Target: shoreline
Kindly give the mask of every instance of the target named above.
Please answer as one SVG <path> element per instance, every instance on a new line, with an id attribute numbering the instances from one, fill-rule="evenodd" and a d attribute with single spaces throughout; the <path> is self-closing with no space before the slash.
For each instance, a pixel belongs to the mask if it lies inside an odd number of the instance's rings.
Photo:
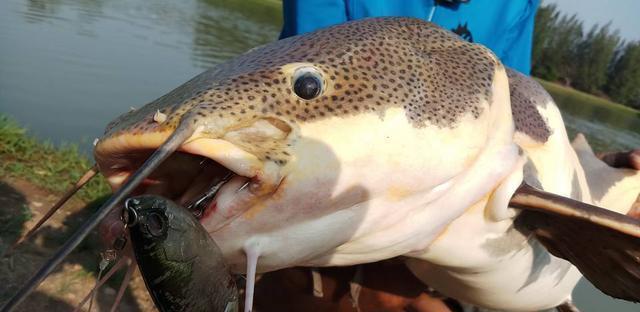
<path id="1" fill-rule="evenodd" d="M 0 113 L 0 212 L 0 253 L 33 226 L 71 185 L 91 167 L 92 163 L 87 157 L 80 153 L 75 145 L 56 146 L 36 138 L 10 118 Z M 0 279 L 4 282 L 0 287 L 0 306 L 44 263 L 89 216 L 110 191 L 104 178 L 98 175 L 64 205 L 28 240 L 23 242 L 12 252 L 0 258 Z M 17 311 L 71 311 L 96 283 L 100 254 L 105 248 L 95 231 L 77 247 L 30 296 L 28 300 L 18 307 Z M 120 311 L 142 312 L 156 311 L 140 275 L 136 273 L 125 294 Z M 107 312 L 116 296 L 116 292 L 125 273 L 121 270 L 99 289 L 94 307 Z"/>
<path id="2" fill-rule="evenodd" d="M 568 105 L 563 105 L 563 100 L 578 101 L 582 101 L 592 105 L 625 112 L 633 114 L 640 118 L 640 110 L 634 108 L 626 105 L 622 104 L 591 94 L 587 93 L 553 82 L 545 80 L 532 76 L 532 78 L 541 84 L 544 88 L 554 99 L 559 107 L 565 108 Z"/>
<path id="3" fill-rule="evenodd" d="M 76 181 L 92 166 L 93 162 L 81 153 L 80 153 L 76 144 L 64 144 L 56 146 L 46 141 L 41 140 L 30 134 L 28 130 L 22 127 L 12 118 L 0 113 L 0 177 L 7 178 L 17 178 L 22 179 L 54 194 L 59 195 L 65 191 Z M 109 193 L 110 189 L 106 181 L 102 176 L 98 175 L 93 179 L 74 196 L 84 201 L 89 202 Z"/>

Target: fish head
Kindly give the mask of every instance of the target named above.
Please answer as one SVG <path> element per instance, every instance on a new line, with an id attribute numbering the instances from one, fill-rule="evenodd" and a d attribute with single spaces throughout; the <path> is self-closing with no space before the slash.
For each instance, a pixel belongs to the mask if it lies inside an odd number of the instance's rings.
<path id="1" fill-rule="evenodd" d="M 257 250 L 260 255 L 260 272 L 298 265 L 341 265 L 374 261 L 402 254 L 424 245 L 456 214 L 466 207 L 465 200 L 473 200 L 489 191 L 501 177 L 496 167 L 509 167 L 516 154 L 512 140 L 513 132 L 506 77 L 503 66 L 488 49 L 465 41 L 431 23 L 409 18 L 375 18 L 357 21 L 278 41 L 252 50 L 201 74 L 164 96 L 113 121 L 95 147 L 95 156 L 100 170 L 114 189 L 118 189 L 130 175 L 182 125 L 193 128 L 193 133 L 136 189 L 135 194 L 160 194 L 186 207 L 198 207 L 201 222 L 220 247 L 231 267 L 243 271 L 246 250 Z M 434 213 L 425 224 L 412 219 L 412 214 L 427 210 L 427 204 L 444 195 L 466 199 L 454 200 L 450 207 L 429 207 Z M 497 163 L 490 157 L 500 153 L 503 163 Z M 455 188 L 467 196 L 458 196 L 449 191 Z M 471 178 L 471 172 L 486 174 Z"/>

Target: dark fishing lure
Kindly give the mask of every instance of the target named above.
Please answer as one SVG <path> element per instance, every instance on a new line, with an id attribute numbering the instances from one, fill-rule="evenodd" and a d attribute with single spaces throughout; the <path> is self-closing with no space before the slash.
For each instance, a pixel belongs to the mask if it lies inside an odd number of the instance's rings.
<path id="1" fill-rule="evenodd" d="M 236 285 L 224 262 L 221 251 L 206 231 L 190 212 L 171 201 L 160 196 L 144 195 L 128 199 L 125 204 L 125 212 L 136 259 L 148 290 L 157 308 L 161 311 L 207 311 L 234 312 L 238 310 L 238 293 Z"/>

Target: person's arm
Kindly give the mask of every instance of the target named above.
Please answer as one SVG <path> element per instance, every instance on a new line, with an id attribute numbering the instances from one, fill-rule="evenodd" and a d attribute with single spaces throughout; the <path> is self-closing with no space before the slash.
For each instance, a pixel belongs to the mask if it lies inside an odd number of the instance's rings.
<path id="1" fill-rule="evenodd" d="M 619 168 L 639 170 L 640 172 L 640 148 L 632 150 L 623 152 L 611 152 L 599 154 L 596 156 L 608 165 L 615 168 Z M 627 214 L 629 216 L 640 220 L 640 193 L 635 202 L 630 210 Z"/>
<path id="2" fill-rule="evenodd" d="M 604 162 L 610 166 L 616 168 L 624 168 L 631 169 L 640 170 L 640 149 L 633 150 L 622 152 L 609 152 L 596 155 Z"/>
<path id="3" fill-rule="evenodd" d="M 519 19 L 514 21 L 507 33 L 508 35 L 504 39 L 505 45 L 500 56 L 502 62 L 524 74 L 529 75 L 531 68 L 531 54 L 533 42 L 533 36 L 535 15 L 539 4 L 539 0 L 527 0 L 525 6 Z"/>

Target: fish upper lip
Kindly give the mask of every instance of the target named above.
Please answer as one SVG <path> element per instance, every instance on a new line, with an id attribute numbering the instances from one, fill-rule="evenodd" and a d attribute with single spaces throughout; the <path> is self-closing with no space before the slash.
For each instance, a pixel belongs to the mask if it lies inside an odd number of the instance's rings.
<path id="1" fill-rule="evenodd" d="M 158 194 L 175 201 L 182 206 L 191 207 L 195 200 L 204 199 L 200 206 L 205 218 L 215 209 L 219 193 L 234 176 L 244 177 L 247 182 L 238 190 L 234 194 L 240 202 L 246 201 L 242 197 L 258 198 L 276 189 L 280 182 L 279 174 L 274 172 L 274 168 L 261 161 L 254 155 L 243 150 L 232 143 L 221 139 L 213 139 L 200 136 L 190 138 L 176 151 L 174 159 L 169 158 L 150 175 L 132 195 L 147 194 Z M 130 175 L 137 170 L 153 151 L 161 146 L 164 140 L 156 134 L 146 141 L 143 137 L 132 137 L 133 141 L 129 141 L 125 138 L 119 137 L 105 139 L 96 145 L 95 156 L 98 166 L 114 190 L 119 189 Z M 201 159 L 200 166 L 207 159 L 216 166 L 213 173 L 204 174 L 205 168 L 192 168 L 198 165 L 197 159 Z M 184 170 L 188 178 L 171 180 L 174 175 L 181 175 L 174 172 Z M 215 184 L 219 184 L 212 196 L 204 196 Z M 173 183 L 180 191 L 164 191 L 162 187 L 171 189 Z M 235 206 L 232 212 L 236 214 L 245 211 Z M 180 156 L 189 161 L 182 167 L 180 163 Z M 153 175 L 159 170 L 165 173 L 159 173 L 160 177 Z M 196 181 L 201 173 L 204 177 Z M 247 192 L 239 192 L 245 187 Z M 229 215 L 223 218 L 229 219 L 233 216 Z M 178 163 L 168 164 L 172 161 Z M 227 203 L 229 197 L 227 193 Z"/>
<path id="2" fill-rule="evenodd" d="M 136 168 L 127 168 L 127 157 L 147 151 L 153 151 L 160 147 L 170 135 L 169 131 L 144 134 L 123 134 L 98 141 L 94 151 L 94 155 L 100 171 L 108 177 L 124 171 L 123 169 L 138 169 Z M 255 156 L 232 143 L 223 139 L 209 138 L 200 134 L 195 134 L 179 147 L 178 151 L 201 156 L 211 159 L 239 175 L 252 178 L 259 174 L 263 167 L 263 163 Z"/>
<path id="3" fill-rule="evenodd" d="M 188 140 L 187 143 L 183 144 L 180 150 L 195 155 L 199 155 L 213 160 L 239 175 L 250 178 L 254 178 L 262 171 L 264 164 L 254 155 L 245 151 L 234 144 L 228 141 L 220 139 L 201 138 L 197 138 L 193 140 Z"/>

